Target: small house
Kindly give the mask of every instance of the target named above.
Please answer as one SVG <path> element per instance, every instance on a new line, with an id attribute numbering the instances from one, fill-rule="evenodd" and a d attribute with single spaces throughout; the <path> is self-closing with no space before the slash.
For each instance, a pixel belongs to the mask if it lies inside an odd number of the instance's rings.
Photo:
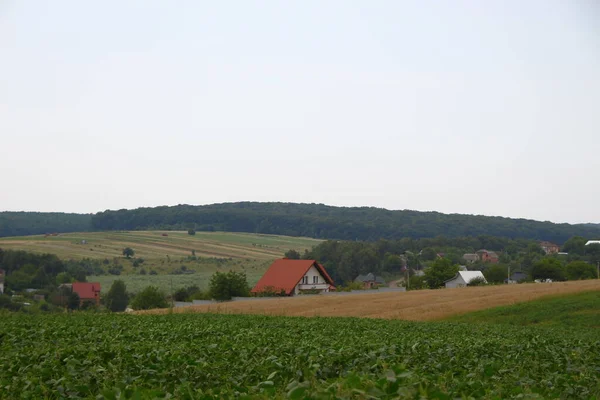
<path id="1" fill-rule="evenodd" d="M 588 240 L 585 245 L 587 246 L 589 245 L 596 244 L 600 244 L 600 240 Z"/>
<path id="2" fill-rule="evenodd" d="M 464 287 L 468 286 L 471 281 L 475 279 L 481 279 L 487 283 L 484 276 L 481 271 L 459 271 L 454 277 L 444 282 L 446 288 L 453 288 Z"/>
<path id="3" fill-rule="evenodd" d="M 528 279 L 528 275 L 526 273 L 519 271 L 515 271 L 509 278 L 505 280 L 505 283 L 511 284 L 518 283 L 525 281 Z"/>
<path id="4" fill-rule="evenodd" d="M 75 282 L 71 284 L 72 291 L 78 294 L 80 299 L 80 305 L 87 301 L 88 302 L 93 302 L 97 305 L 101 304 L 100 303 L 100 294 L 101 288 L 100 283 L 96 282 L 92 283 L 86 282 Z"/>
<path id="5" fill-rule="evenodd" d="M 493 263 L 497 263 L 499 262 L 499 258 L 497 254 L 493 251 L 489 251 L 484 249 L 481 249 L 476 252 L 479 257 L 480 261 L 485 262 Z"/>
<path id="6" fill-rule="evenodd" d="M 356 278 L 355 278 L 354 282 L 359 283 L 361 283 L 365 289 L 368 289 L 386 284 L 385 280 L 380 276 L 378 276 L 372 273 L 369 273 L 365 275 L 360 275 Z"/>
<path id="7" fill-rule="evenodd" d="M 545 253 L 548 254 L 555 254 L 559 252 L 560 250 L 560 246 L 556 244 L 546 241 L 542 241 L 541 243 L 540 241 L 540 246 Z"/>
<path id="8" fill-rule="evenodd" d="M 275 260 L 251 291 L 255 294 L 263 292 L 267 292 L 280 293 L 288 296 L 297 295 L 303 293 L 325 293 L 336 290 L 333 281 L 323 266 L 314 260 L 297 260 L 284 258 Z"/>
<path id="9" fill-rule="evenodd" d="M 479 261 L 479 255 L 475 253 L 465 253 L 462 258 L 464 259 L 466 263 L 471 264 L 472 264 Z"/>

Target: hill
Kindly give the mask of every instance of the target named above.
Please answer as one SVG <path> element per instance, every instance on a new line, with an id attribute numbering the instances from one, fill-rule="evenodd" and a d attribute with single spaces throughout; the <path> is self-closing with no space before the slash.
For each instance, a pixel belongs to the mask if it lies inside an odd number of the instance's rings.
<path id="1" fill-rule="evenodd" d="M 368 240 L 433 237 L 441 235 L 449 237 L 487 235 L 512 238 L 520 238 L 552 241 L 562 243 L 572 236 L 600 237 L 600 226 L 559 224 L 522 219 L 412 211 L 408 210 L 396 211 L 370 207 L 337 207 L 315 204 L 241 202 L 201 206 L 181 205 L 170 207 L 140 208 L 133 210 L 106 211 L 95 214 L 92 218 L 93 230 L 172 229 L 184 229 L 195 226 L 197 230 L 210 231 L 250 232 L 345 240 Z"/>
<path id="2" fill-rule="evenodd" d="M 149 285 L 156 285 L 166 292 L 190 285 L 197 285 L 202 289 L 206 288 L 211 275 L 218 270 L 233 270 L 246 272 L 249 283 L 254 284 L 274 259 L 281 257 L 287 250 L 292 249 L 302 252 L 321 242 L 315 239 L 241 233 L 207 232 L 199 232 L 192 236 L 186 232 L 168 231 L 138 231 L 134 232 L 86 232 L 63 234 L 56 236 L 47 236 L 43 235 L 20 237 L 0 238 L 0 249 L 9 250 L 21 250 L 41 254 L 49 253 L 57 256 L 61 260 L 76 260 L 87 272 L 88 280 L 101 282 L 103 291 L 108 290 L 113 281 L 117 279 L 124 280 L 130 291 L 136 292 Z M 121 254 L 125 247 L 131 247 L 135 252 L 134 258 L 128 259 Z"/>

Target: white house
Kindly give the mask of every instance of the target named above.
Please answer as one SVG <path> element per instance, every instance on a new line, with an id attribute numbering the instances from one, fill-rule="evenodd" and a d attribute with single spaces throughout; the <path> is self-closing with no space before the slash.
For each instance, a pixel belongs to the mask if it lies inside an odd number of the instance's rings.
<path id="1" fill-rule="evenodd" d="M 303 260 L 279 259 L 274 262 L 265 273 L 252 290 L 252 293 L 268 292 L 272 292 L 290 296 L 299 294 L 316 292 L 321 293 L 325 293 L 336 290 L 333 281 L 327 273 L 324 267 L 314 260 Z"/>
<path id="2" fill-rule="evenodd" d="M 484 276 L 481 271 L 459 271 L 454 277 L 444 282 L 446 288 L 466 287 L 473 279 L 480 278 L 487 283 Z"/>
<path id="3" fill-rule="evenodd" d="M 586 247 L 587 245 L 596 244 L 600 244 L 600 240 L 589 240 L 588 242 L 587 240 Z"/>

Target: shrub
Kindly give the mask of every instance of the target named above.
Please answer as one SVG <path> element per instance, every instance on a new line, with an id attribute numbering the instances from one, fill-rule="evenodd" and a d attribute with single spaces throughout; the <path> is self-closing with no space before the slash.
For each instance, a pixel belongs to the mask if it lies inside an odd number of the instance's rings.
<path id="1" fill-rule="evenodd" d="M 121 280 L 116 280 L 112 283 L 111 287 L 105 297 L 104 296 L 106 307 L 111 311 L 116 312 L 120 312 L 125 310 L 128 304 L 129 300 L 128 296 L 126 292 L 126 287 L 125 283 Z"/>
<path id="2" fill-rule="evenodd" d="M 209 292 L 212 298 L 219 301 L 229 300 L 236 295 L 241 297 L 249 295 L 249 289 L 245 273 L 241 272 L 230 271 L 226 273 L 222 273 L 218 271 L 213 274 L 211 278 Z"/>
<path id="3" fill-rule="evenodd" d="M 467 285 L 468 286 L 483 286 L 487 284 L 486 280 L 482 277 L 476 277 L 472 279 L 471 279 Z"/>
<path id="4" fill-rule="evenodd" d="M 195 229 L 189 229 L 188 231 L 188 235 L 195 235 L 196 233 Z"/>
<path id="5" fill-rule="evenodd" d="M 168 307 L 168 303 L 163 293 L 155 286 L 149 286 L 136 295 L 131 304 L 131 307 L 136 310 L 144 310 L 158 308 L 164 308 Z"/>

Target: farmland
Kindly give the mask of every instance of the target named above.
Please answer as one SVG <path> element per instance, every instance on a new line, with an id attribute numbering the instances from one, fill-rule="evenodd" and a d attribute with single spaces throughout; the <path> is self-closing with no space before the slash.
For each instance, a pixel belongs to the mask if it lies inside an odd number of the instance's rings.
<path id="1" fill-rule="evenodd" d="M 474 324 L 394 321 L 347 318 L 315 318 L 196 314 L 140 315 L 77 314 L 71 315 L 6 315 L 0 328 L 0 398 L 81 398 L 128 399 L 164 398 L 168 395 L 183 399 L 240 398 L 358 398 L 440 398 L 558 398 L 591 399 L 600 397 L 600 382 L 597 378 L 600 365 L 600 334 L 597 330 L 573 329 L 569 330 Z"/>
<path id="2" fill-rule="evenodd" d="M 204 289 L 210 277 L 215 271 L 232 269 L 246 272 L 250 283 L 256 282 L 272 261 L 282 256 L 285 251 L 292 249 L 302 252 L 321 242 L 314 239 L 255 234 L 216 232 L 198 232 L 192 236 L 186 232 L 164 231 L 134 231 L 130 232 L 92 232 L 61 234 L 57 236 L 47 236 L 43 235 L 5 238 L 0 238 L 0 248 L 54 254 L 64 260 L 72 259 L 77 260 L 86 259 L 99 260 L 112 264 L 117 263 L 123 266 L 123 275 L 112 275 L 94 276 L 87 279 L 102 283 L 103 292 L 107 290 L 114 279 L 121 279 L 125 281 L 130 291 L 135 292 L 150 284 L 156 285 L 166 292 L 172 289 L 195 284 Z M 134 259 L 128 260 L 121 253 L 126 246 L 135 250 L 135 258 L 143 260 L 143 264 L 137 267 L 133 264 Z M 183 267 L 189 272 L 193 273 L 182 275 L 166 275 Z M 158 275 L 149 275 L 150 271 L 155 271 Z M 142 269 L 149 274 L 140 275 Z"/>
<path id="3" fill-rule="evenodd" d="M 529 284 L 471 287 L 456 289 L 424 290 L 405 292 L 394 292 L 350 294 L 270 299 L 232 302 L 214 305 L 200 305 L 174 309 L 175 312 L 185 312 L 281 315 L 282 316 L 337 316 L 413 320 L 423 321 L 444 319 L 451 316 L 499 306 L 504 306 L 528 301 L 551 295 L 561 295 L 600 290 L 600 280 L 559 282 L 548 284 Z M 146 313 L 165 313 L 169 310 L 150 310 Z"/>

